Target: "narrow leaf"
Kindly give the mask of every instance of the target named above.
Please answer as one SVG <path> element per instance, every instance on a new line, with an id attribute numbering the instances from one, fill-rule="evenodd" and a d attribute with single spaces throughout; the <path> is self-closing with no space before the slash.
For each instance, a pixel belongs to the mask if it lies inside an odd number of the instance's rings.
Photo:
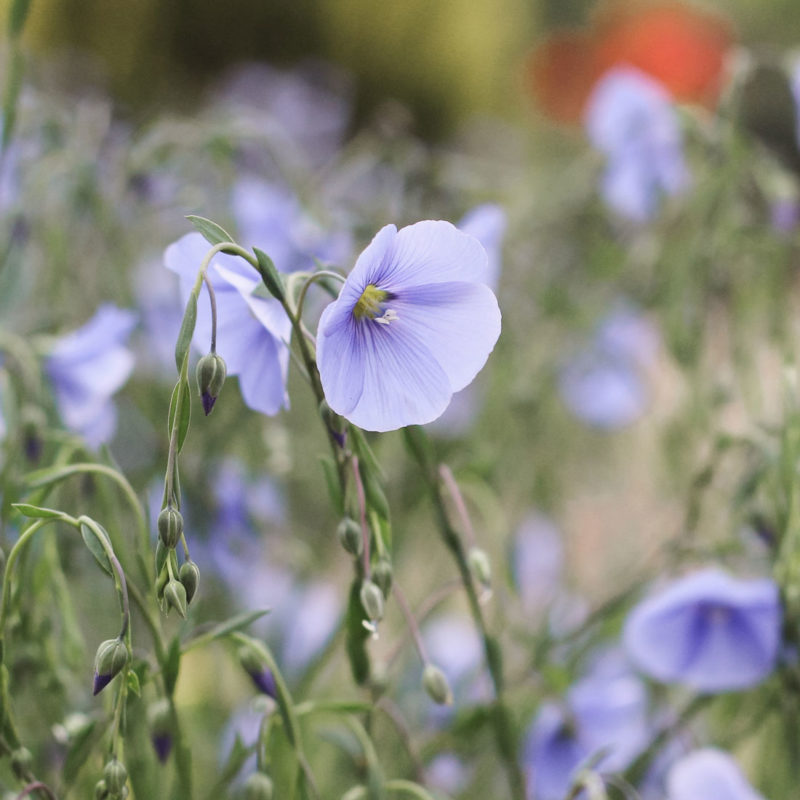
<path id="1" fill-rule="evenodd" d="M 234 243 L 233 237 L 219 225 L 211 220 L 197 215 L 187 215 L 186 218 L 194 227 L 210 244 L 215 245 L 229 242 Z"/>
<path id="2" fill-rule="evenodd" d="M 338 516 L 344 516 L 344 502 L 338 477 L 335 464 L 330 457 L 324 456 L 319 458 L 324 474 L 325 481 L 334 510 Z"/>
<path id="3" fill-rule="evenodd" d="M 188 299 L 181 326 L 176 343 L 175 352 L 176 365 L 179 372 L 181 372 L 184 360 L 186 358 L 191 341 L 195 328 L 197 316 L 197 295 L 193 292 Z"/>
<path id="4" fill-rule="evenodd" d="M 23 503 L 11 503 L 12 507 L 16 509 L 25 516 L 30 518 L 53 519 L 64 519 L 67 515 L 60 511 L 56 510 Z"/>
<path id="5" fill-rule="evenodd" d="M 270 609 L 263 609 L 249 612 L 245 612 L 235 616 L 230 619 L 214 625 L 206 629 L 200 628 L 195 631 L 195 635 L 184 644 L 184 652 L 195 645 L 200 639 L 205 644 L 219 639 L 246 628 L 254 622 L 270 612 Z"/>
<path id="6" fill-rule="evenodd" d="M 258 270 L 267 288 L 274 297 L 283 303 L 285 297 L 285 293 L 283 281 L 272 260 L 267 254 L 257 248 L 253 248 L 258 262 Z"/>
<path id="7" fill-rule="evenodd" d="M 180 452 L 188 432 L 191 413 L 191 392 L 188 380 L 179 379 L 172 393 L 168 417 L 168 431 L 171 438 L 176 415 L 176 407 L 181 383 L 183 383 L 183 388 L 181 402 L 181 406 L 178 412 L 178 426 L 177 451 Z"/>
<path id="8" fill-rule="evenodd" d="M 109 576 L 113 576 L 112 568 L 105 550 L 98 537 L 99 535 L 93 528 L 81 522 L 80 527 L 81 535 L 85 544 L 99 565 Z M 97 526 L 102 530 L 102 526 Z"/>
<path id="9" fill-rule="evenodd" d="M 27 19 L 31 3 L 31 0 L 14 0 L 10 9 L 9 18 L 9 35 L 12 39 L 16 38 L 21 34 Z"/>
<path id="10" fill-rule="evenodd" d="M 180 664 L 181 650 L 179 637 L 175 636 L 171 641 L 165 662 L 163 665 L 163 677 L 167 694 L 172 695 L 177 681 Z"/>

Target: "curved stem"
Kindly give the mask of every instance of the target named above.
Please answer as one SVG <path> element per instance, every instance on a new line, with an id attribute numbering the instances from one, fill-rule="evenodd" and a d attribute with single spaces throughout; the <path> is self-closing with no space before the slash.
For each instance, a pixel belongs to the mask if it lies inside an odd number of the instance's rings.
<path id="1" fill-rule="evenodd" d="M 210 354 L 216 353 L 217 316 L 217 309 L 215 292 L 210 279 L 207 274 L 207 270 L 202 271 L 202 277 L 207 289 L 210 304 L 211 318 L 211 329 Z"/>
<path id="2" fill-rule="evenodd" d="M 320 270 L 310 275 L 305 281 L 298 296 L 295 314 L 301 319 L 305 300 L 308 290 L 313 283 L 321 279 L 328 278 L 333 278 L 343 283 L 345 280 L 344 276 L 329 270 Z"/>

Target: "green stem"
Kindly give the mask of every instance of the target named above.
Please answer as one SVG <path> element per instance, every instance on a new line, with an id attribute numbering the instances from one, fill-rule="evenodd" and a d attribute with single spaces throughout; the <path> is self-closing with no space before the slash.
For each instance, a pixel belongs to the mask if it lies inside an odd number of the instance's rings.
<path id="1" fill-rule="evenodd" d="M 409 449 L 420 466 L 423 479 L 426 483 L 435 512 L 437 524 L 442 540 L 457 566 L 467 598 L 471 616 L 482 640 L 486 662 L 493 683 L 495 698 L 492 717 L 497 747 L 504 764 L 512 796 L 516 800 L 526 800 L 525 782 L 517 758 L 517 742 L 510 714 L 504 699 L 504 681 L 502 667 L 502 654 L 498 641 L 489 634 L 479 600 L 479 596 L 460 536 L 451 523 L 447 511 L 438 468 L 431 456 L 431 448 L 422 428 L 405 429 L 404 435 Z"/>

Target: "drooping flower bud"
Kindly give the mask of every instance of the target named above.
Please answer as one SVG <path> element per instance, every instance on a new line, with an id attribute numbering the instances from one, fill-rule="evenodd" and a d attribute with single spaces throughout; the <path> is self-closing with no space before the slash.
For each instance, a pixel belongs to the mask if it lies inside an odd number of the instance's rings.
<path id="1" fill-rule="evenodd" d="M 185 590 L 187 604 L 190 604 L 196 593 L 199 583 L 200 572 L 196 563 L 190 560 L 183 562 L 179 572 L 179 579 Z"/>
<path id="2" fill-rule="evenodd" d="M 165 697 L 153 704 L 148 710 L 148 720 L 150 728 L 151 741 L 160 763 L 165 763 L 171 751 L 173 742 L 172 731 L 172 719 L 169 704 Z"/>
<path id="3" fill-rule="evenodd" d="M 393 569 L 390 561 L 382 556 L 372 570 L 372 578 L 383 594 L 384 598 L 388 597 L 391 591 L 393 576 Z"/>
<path id="4" fill-rule="evenodd" d="M 33 763 L 33 758 L 31 753 L 26 747 L 20 747 L 11 752 L 11 764 L 14 775 L 20 780 L 26 781 L 30 773 Z"/>
<path id="5" fill-rule="evenodd" d="M 171 506 L 168 506 L 160 512 L 157 522 L 157 526 L 160 540 L 167 549 L 174 549 L 180 541 L 184 528 L 184 522 L 181 513 L 176 509 Z"/>
<path id="6" fill-rule="evenodd" d="M 105 780 L 102 779 L 96 783 L 94 789 L 94 800 L 107 800 L 108 796 L 109 796 L 107 786 Z"/>
<path id="7" fill-rule="evenodd" d="M 112 795 L 121 795 L 125 787 L 127 780 L 127 771 L 124 765 L 114 757 L 105 766 L 103 779 L 105 782 L 108 792 Z"/>
<path id="8" fill-rule="evenodd" d="M 168 582 L 164 590 L 164 599 L 167 605 L 167 611 L 174 608 L 178 612 L 181 617 L 185 618 L 187 613 L 187 593 L 182 583 L 171 578 Z"/>
<path id="9" fill-rule="evenodd" d="M 363 550 L 363 537 L 361 527 L 356 521 L 348 517 L 344 517 L 340 522 L 337 529 L 337 534 L 342 547 L 349 553 L 357 558 L 360 556 Z"/>
<path id="10" fill-rule="evenodd" d="M 125 666 L 128 660 L 128 651 L 124 642 L 120 638 L 103 641 L 96 652 L 93 688 L 93 695 L 97 695 Z"/>
<path id="11" fill-rule="evenodd" d="M 242 800 L 272 800 L 273 794 L 273 783 L 269 776 L 262 772 L 254 772 L 248 778 L 243 785 Z"/>
<path id="12" fill-rule="evenodd" d="M 243 668 L 248 674 L 258 690 L 272 698 L 277 700 L 277 685 L 274 675 L 256 648 L 248 645 L 243 645 L 238 652 L 238 658 Z"/>
<path id="13" fill-rule="evenodd" d="M 360 594 L 360 598 L 362 606 L 370 622 L 374 624 L 378 622 L 383 618 L 384 612 L 384 596 L 380 588 L 372 580 L 364 580 L 361 587 Z"/>
<path id="14" fill-rule="evenodd" d="M 211 353 L 202 357 L 197 364 L 196 375 L 204 411 L 206 416 L 210 414 L 226 378 L 226 363 L 217 353 Z"/>
<path id="15" fill-rule="evenodd" d="M 453 695 L 448 681 L 441 669 L 430 663 L 426 663 L 423 673 L 423 686 L 428 695 L 437 703 L 443 705 L 451 705 L 453 702 Z"/>

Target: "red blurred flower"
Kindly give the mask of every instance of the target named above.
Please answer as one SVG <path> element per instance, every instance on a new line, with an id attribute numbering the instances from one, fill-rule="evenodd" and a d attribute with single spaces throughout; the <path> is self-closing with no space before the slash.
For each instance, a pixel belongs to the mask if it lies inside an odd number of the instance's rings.
<path id="1" fill-rule="evenodd" d="M 528 64 L 529 81 L 532 91 L 546 113 L 559 121 L 576 122 L 580 120 L 587 98 L 600 75 L 613 66 L 623 64 L 634 66 L 658 80 L 677 101 L 692 102 L 710 106 L 716 102 L 721 89 L 725 56 L 734 41 L 731 25 L 723 17 L 674 0 L 651 2 L 644 0 L 605 3 L 591 28 L 555 32 L 531 54 Z"/>

